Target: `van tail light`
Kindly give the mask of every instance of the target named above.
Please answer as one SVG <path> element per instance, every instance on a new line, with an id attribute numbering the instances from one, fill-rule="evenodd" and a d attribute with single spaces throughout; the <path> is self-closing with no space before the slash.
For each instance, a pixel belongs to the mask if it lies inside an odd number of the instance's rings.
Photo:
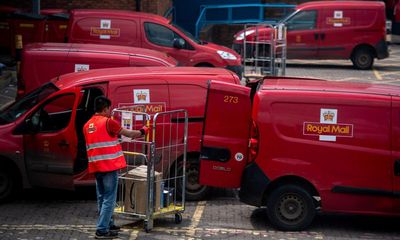
<path id="1" fill-rule="evenodd" d="M 255 121 L 253 121 L 252 124 L 250 133 L 249 146 L 248 144 L 249 150 L 249 163 L 253 162 L 256 158 L 258 153 L 259 147 L 259 133 L 257 125 Z"/>
<path id="2" fill-rule="evenodd" d="M 17 72 L 17 94 L 16 99 L 20 99 L 25 93 L 25 82 L 23 78 L 22 79 L 22 75 L 20 71 L 18 74 Z"/>

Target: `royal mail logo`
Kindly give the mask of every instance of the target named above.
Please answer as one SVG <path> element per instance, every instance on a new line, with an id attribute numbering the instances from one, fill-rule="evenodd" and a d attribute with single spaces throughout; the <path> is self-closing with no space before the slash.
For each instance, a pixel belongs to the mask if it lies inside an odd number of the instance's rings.
<path id="1" fill-rule="evenodd" d="M 323 117 L 325 122 L 328 121 L 329 121 L 333 122 L 335 118 L 335 113 L 331 111 L 328 111 L 323 113 Z"/>
<path id="2" fill-rule="evenodd" d="M 347 17 L 340 18 L 328 17 L 326 20 L 326 24 L 331 25 L 335 25 L 339 24 L 344 25 L 349 25 L 351 23 L 351 19 Z"/>
<path id="3" fill-rule="evenodd" d="M 120 37 L 120 29 L 118 28 L 110 28 L 108 29 L 96 27 L 91 27 L 90 35 L 93 36 L 100 36 L 105 35 L 113 37 Z"/>
<path id="4" fill-rule="evenodd" d="M 137 104 L 150 103 L 150 90 L 148 89 L 134 89 L 133 93 L 134 99 L 134 103 Z"/>
<path id="5" fill-rule="evenodd" d="M 144 112 L 151 115 L 155 114 L 159 112 L 163 112 L 166 111 L 165 107 L 165 103 L 149 103 L 151 104 L 147 104 L 141 105 L 133 106 L 129 109 L 128 110 L 136 112 Z"/>
<path id="6" fill-rule="evenodd" d="M 328 124 L 312 122 L 305 122 L 304 125 L 303 130 L 303 134 L 306 135 L 313 135 L 318 136 L 325 135 L 329 136 L 346 137 L 353 137 L 353 125 L 351 124 Z"/>
<path id="7" fill-rule="evenodd" d="M 95 128 L 94 123 L 90 123 L 88 129 L 88 133 L 90 134 L 95 132 L 96 130 L 96 126 Z"/>
<path id="8" fill-rule="evenodd" d="M 147 97 L 147 95 L 142 92 L 140 92 L 136 94 L 137 99 L 140 101 L 146 101 Z"/>

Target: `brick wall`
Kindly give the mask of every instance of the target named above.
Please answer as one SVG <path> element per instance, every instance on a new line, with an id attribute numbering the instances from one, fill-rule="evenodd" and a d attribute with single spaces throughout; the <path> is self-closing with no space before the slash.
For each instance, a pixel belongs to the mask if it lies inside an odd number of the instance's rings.
<path id="1" fill-rule="evenodd" d="M 136 10 L 136 0 L 41 0 L 41 9 L 51 8 L 66 9 L 88 8 L 107 9 L 111 9 Z M 159 15 L 163 15 L 165 11 L 167 11 L 172 4 L 172 0 L 141 0 L 140 3 L 141 11 L 146 12 L 154 13 Z M 32 8 L 32 0 L 16 0 L 12 1 L 0 0 L 1 5 L 11 6 L 19 8 L 30 9 Z"/>

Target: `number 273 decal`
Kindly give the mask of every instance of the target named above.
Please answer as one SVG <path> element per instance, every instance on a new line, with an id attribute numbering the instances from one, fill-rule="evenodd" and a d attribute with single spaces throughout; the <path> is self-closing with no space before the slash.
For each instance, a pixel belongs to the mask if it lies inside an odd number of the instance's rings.
<path id="1" fill-rule="evenodd" d="M 239 98 L 234 96 L 225 95 L 224 98 L 224 102 L 227 103 L 237 104 L 239 102 Z"/>

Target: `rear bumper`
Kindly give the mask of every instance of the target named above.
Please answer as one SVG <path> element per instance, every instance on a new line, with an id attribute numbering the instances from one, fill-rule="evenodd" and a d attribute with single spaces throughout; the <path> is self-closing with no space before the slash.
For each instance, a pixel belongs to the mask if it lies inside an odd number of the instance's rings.
<path id="1" fill-rule="evenodd" d="M 258 206 L 256 207 L 262 206 L 263 202 L 264 193 L 270 181 L 268 178 L 255 162 L 245 167 L 242 177 L 240 192 L 239 193 L 240 201 L 253 206 Z"/>
<path id="2" fill-rule="evenodd" d="M 375 47 L 376 48 L 377 58 L 380 59 L 388 58 L 389 56 L 389 52 L 387 42 L 385 40 L 381 40 Z"/>
<path id="3" fill-rule="evenodd" d="M 243 66 L 241 65 L 237 65 L 231 66 L 229 65 L 225 67 L 227 69 L 237 74 L 240 80 L 242 78 L 243 70 Z"/>

